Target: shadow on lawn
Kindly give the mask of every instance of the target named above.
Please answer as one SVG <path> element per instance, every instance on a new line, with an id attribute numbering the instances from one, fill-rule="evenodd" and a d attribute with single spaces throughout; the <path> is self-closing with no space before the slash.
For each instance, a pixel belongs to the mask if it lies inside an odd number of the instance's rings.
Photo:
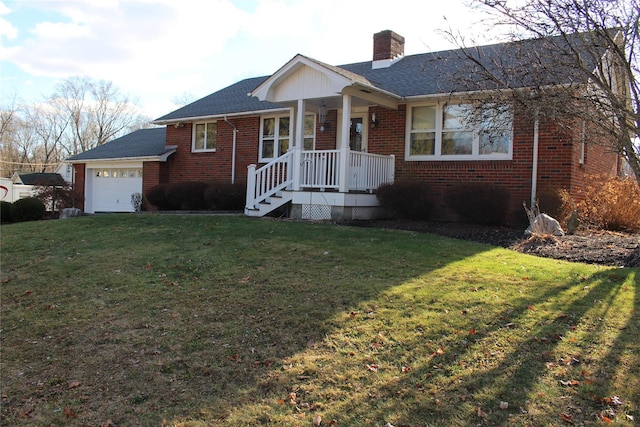
<path id="1" fill-rule="evenodd" d="M 382 231 L 373 236 L 369 230 L 284 223 L 254 222 L 234 218 L 221 220 L 139 217 L 129 222 L 111 216 L 78 223 L 101 231 L 99 237 L 91 233 L 72 249 L 83 256 L 70 257 L 67 251 L 53 252 L 47 262 L 64 264 L 69 271 L 82 271 L 82 276 L 68 296 L 63 277 L 28 283 L 16 277 L 3 286 L 3 343 L 15 343 L 17 358 L 5 362 L 12 375 L 11 382 L 3 383 L 3 418 L 18 424 L 101 425 L 142 425 L 179 424 L 179 413 L 188 418 L 212 420 L 223 419 L 243 405 L 260 404 L 260 399 L 274 396 L 263 378 L 282 367 L 283 360 L 310 348 L 333 330 L 332 317 L 348 312 L 366 301 L 374 300 L 387 290 L 418 276 L 486 250 L 483 246 L 421 236 L 413 239 L 410 234 Z M 116 247 L 124 232 L 132 242 L 121 259 L 100 259 L 100 247 Z M 19 320 L 25 315 L 33 315 L 38 327 Z M 29 286 L 29 308 L 25 312 L 25 286 Z M 50 305 L 59 299 L 65 302 L 60 308 Z M 363 249 L 362 260 L 352 254 Z"/>
<path id="2" fill-rule="evenodd" d="M 353 401 L 337 403 L 342 413 L 337 425 L 356 425 L 366 419 L 373 420 L 375 426 L 390 420 L 395 426 L 437 425 L 475 425 L 479 424 L 502 425 L 515 422 L 534 426 L 540 417 L 557 420 L 558 424 L 569 423 L 595 422 L 597 417 L 614 418 L 616 413 L 625 421 L 625 414 L 637 414 L 638 388 L 631 388 L 633 395 L 619 396 L 622 405 L 612 399 L 620 394 L 616 383 L 625 368 L 630 381 L 637 381 L 640 362 L 637 340 L 638 336 L 640 300 L 638 289 L 630 313 L 609 313 L 612 301 L 619 297 L 623 288 L 633 287 L 635 272 L 631 270 L 617 270 L 598 273 L 591 277 L 571 280 L 566 285 L 549 289 L 542 287 L 496 314 L 493 324 L 467 338 L 469 343 L 456 348 L 445 348 L 442 355 L 425 355 L 426 363 L 417 364 L 411 373 L 404 376 L 400 374 L 388 383 L 371 386 L 367 395 L 353 389 Z M 530 313 L 548 303 L 552 307 L 543 319 L 525 327 Z M 503 336 L 513 330 L 522 330 L 514 347 L 505 342 Z M 301 376 L 322 376 L 321 369 L 308 366 Z M 625 325 L 608 325 L 619 315 L 626 319 Z M 556 298 L 568 294 L 569 303 L 561 306 Z M 430 337 L 435 341 L 442 338 L 439 330 Z M 325 412 L 331 412 L 330 402 L 323 402 Z M 549 415 L 546 410 L 557 411 L 559 406 L 564 408 L 561 412 Z M 508 402 L 510 407 L 500 409 L 501 402 Z M 275 400 L 269 388 L 265 393 Z M 580 292 L 581 283 L 587 284 Z M 593 347 L 607 345 L 606 349 Z"/>
<path id="3" fill-rule="evenodd" d="M 31 399 L 43 402 L 45 418 L 23 421 L 97 426 L 111 420 L 116 425 L 153 425 L 182 423 L 177 414 L 214 423 L 245 407 L 264 408 L 265 418 L 255 413 L 248 425 L 269 424 L 269 405 L 280 411 L 278 399 L 289 399 L 284 360 L 305 352 L 317 354 L 315 345 L 343 326 L 334 317 L 381 297 L 387 290 L 487 250 L 485 246 L 423 236 L 411 242 L 410 234 L 381 232 L 373 236 L 366 230 L 303 226 L 309 245 L 300 244 L 300 224 L 262 223 L 243 229 L 246 220 L 233 219 L 180 229 L 174 220 L 140 218 L 126 232 L 135 235 L 136 245 L 154 247 L 160 255 L 150 261 L 145 284 L 135 287 L 122 283 L 114 292 L 101 283 L 86 282 L 87 294 L 112 311 L 96 311 L 93 318 L 71 322 L 55 338 L 42 343 L 42 355 L 59 352 L 35 378 L 35 366 L 23 376 L 20 392 L 8 391 L 10 401 L 3 400 L 3 416 L 8 403 L 18 406 Z M 635 270 L 609 270 L 587 279 L 593 285 L 544 322 L 532 326 L 511 353 L 485 354 L 485 360 L 473 360 L 472 346 L 490 348 L 510 326 L 527 317 L 530 305 L 542 304 L 576 287 L 575 282 L 546 291 L 542 286 L 520 300 L 517 307 L 502 310 L 486 328 L 469 338 L 469 345 L 414 366 L 409 375 L 375 387 L 388 398 L 363 401 L 356 397 L 342 405 L 354 419 L 386 420 L 389 414 L 395 414 L 394 424 L 401 427 L 403 418 L 442 425 L 506 422 L 509 416 L 535 416 L 517 412 L 547 373 L 548 363 L 561 364 L 560 359 L 574 355 L 557 350 L 564 341 L 558 339 L 586 320 L 594 301 L 611 301 L 620 291 L 621 283 L 631 280 Z M 587 362 L 584 348 L 581 363 L 595 373 L 607 366 L 640 364 L 637 338 L 640 304 L 640 290 L 636 289 L 634 309 L 625 330 L 618 330 L 605 356 Z M 598 376 L 593 390 L 599 398 L 615 393 L 614 376 Z M 3 312 L 13 296 L 25 298 L 18 279 L 4 285 Z M 206 234 L 204 246 L 174 245 L 171 239 L 186 240 L 197 233 Z M 373 253 L 361 253 L 369 262 L 343 264 L 343 259 L 364 247 Z M 404 402 L 396 393 L 404 388 L 417 396 L 413 402 Z M 472 375 L 456 375 L 456 368 L 477 363 Z M 58 411 L 55 419 L 49 418 L 54 408 L 67 408 L 75 414 L 73 419 Z M 239 245 L 225 259 L 216 247 Z M 589 334 L 603 333 L 604 324 L 589 323 Z M 119 311 L 121 307 L 137 311 L 134 324 L 127 323 L 129 313 Z M 243 266 L 231 277 L 226 276 L 226 264 Z M 13 333 L 5 315 L 5 343 L 11 341 Z M 445 403 L 468 407 L 466 412 L 443 407 Z M 271 252 L 248 252 L 248 248 L 263 245 Z M 498 410 L 501 399 L 512 403 L 508 411 Z M 132 308 L 122 300 L 145 297 Z M 126 261 L 141 269 L 150 260 Z M 639 402 L 638 387 L 634 396 L 620 396 L 625 400 Z M 76 379 L 82 386 L 70 388 L 66 379 Z M 478 416 L 478 406 L 491 419 Z M 144 222 L 150 222 L 154 229 L 146 231 Z M 602 404 L 591 400 L 589 410 Z M 331 412 L 330 402 L 325 402 L 324 411 Z M 26 337 L 18 336 L 14 342 L 26 342 Z M 428 390 L 441 385 L 436 395 Z M 45 376 L 53 371 L 55 382 Z M 77 376 L 81 366 L 86 377 Z M 45 298 L 37 308 L 47 307 Z M 312 425 L 308 418 L 299 424 Z M 268 246 L 277 240 L 281 246 Z"/>
<path id="4" fill-rule="evenodd" d="M 416 421 L 403 424 L 402 419 L 417 420 L 422 419 L 425 425 L 504 425 L 508 424 L 537 425 L 536 417 L 542 416 L 549 420 L 549 414 L 543 413 L 546 408 L 557 408 L 557 403 L 547 405 L 545 401 L 556 399 L 564 400 L 565 411 L 550 416 L 559 424 L 593 423 L 598 419 L 621 417 L 619 421 L 628 422 L 638 416 L 640 397 L 640 334 L 640 292 L 634 270 L 624 269 L 599 273 L 585 280 L 592 284 L 568 306 L 560 307 L 556 313 L 528 329 L 514 350 L 501 352 L 500 336 L 504 330 L 518 327 L 529 311 L 573 287 L 568 285 L 524 298 L 518 308 L 505 310 L 498 315 L 493 326 L 469 338 L 469 348 L 474 350 L 455 352 L 450 349 L 421 367 L 406 381 L 390 384 L 388 390 L 380 393 L 388 395 L 403 389 L 427 392 L 418 406 L 408 406 L 393 398 L 376 404 L 370 417 L 382 419 L 388 414 L 396 414 L 396 426 L 414 426 Z M 623 288 L 633 287 L 636 283 L 634 302 L 631 311 L 618 314 L 627 319 L 623 326 L 607 326 L 608 319 L 618 317 L 617 313 L 608 313 L 611 302 L 618 297 Z M 637 385 L 629 387 L 631 395 L 622 396 L 616 384 L 625 378 Z M 471 375 L 455 373 L 473 365 L 477 367 Z M 583 335 L 575 341 L 567 336 L 576 332 Z M 478 353 L 478 348 L 493 348 L 493 352 Z M 608 342 L 608 350 L 592 346 Z M 473 352 L 484 356 L 483 361 L 472 357 Z M 416 378 L 425 380 L 416 390 Z M 510 405 L 501 408 L 503 401 Z M 602 339 L 607 334 L 614 337 Z M 359 405 L 354 401 L 353 409 Z M 467 411 L 458 409 L 465 406 Z"/>

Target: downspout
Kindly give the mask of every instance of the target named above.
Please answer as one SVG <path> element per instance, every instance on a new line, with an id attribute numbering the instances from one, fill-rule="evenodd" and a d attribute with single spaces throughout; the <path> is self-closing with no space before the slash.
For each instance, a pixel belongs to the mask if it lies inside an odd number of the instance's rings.
<path id="1" fill-rule="evenodd" d="M 531 194 L 530 207 L 532 209 L 535 207 L 537 195 L 537 186 L 538 164 L 539 135 L 539 123 L 538 112 L 536 109 L 534 123 L 533 146 L 533 153 L 532 176 Z"/>
<path id="2" fill-rule="evenodd" d="M 228 120 L 226 114 L 224 117 L 224 121 L 228 124 L 233 128 L 233 132 L 232 155 L 232 161 L 231 180 L 231 184 L 235 184 L 235 179 L 236 157 L 236 153 L 237 133 L 237 129 L 235 125 Z"/>

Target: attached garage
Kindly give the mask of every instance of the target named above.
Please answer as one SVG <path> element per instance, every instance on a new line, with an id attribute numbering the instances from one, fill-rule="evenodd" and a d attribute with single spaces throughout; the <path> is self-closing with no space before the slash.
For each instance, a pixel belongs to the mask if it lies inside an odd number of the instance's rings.
<path id="1" fill-rule="evenodd" d="M 142 193 L 143 176 L 142 175 L 142 163 L 136 164 L 90 165 L 93 167 L 87 169 L 86 189 L 85 194 L 89 197 L 85 197 L 85 211 L 89 213 L 108 212 L 132 212 L 135 210 L 131 200 L 133 194 L 138 193 Z"/>
<path id="2" fill-rule="evenodd" d="M 153 128 L 139 130 L 80 154 L 71 157 L 67 160 L 73 164 L 76 170 L 84 168 L 83 174 L 77 174 L 74 183 L 78 189 L 84 189 L 84 211 L 88 213 L 117 212 L 135 212 L 132 202 L 132 194 L 143 192 L 143 165 L 148 162 L 165 162 L 176 150 L 176 146 L 166 146 L 166 128 Z"/>

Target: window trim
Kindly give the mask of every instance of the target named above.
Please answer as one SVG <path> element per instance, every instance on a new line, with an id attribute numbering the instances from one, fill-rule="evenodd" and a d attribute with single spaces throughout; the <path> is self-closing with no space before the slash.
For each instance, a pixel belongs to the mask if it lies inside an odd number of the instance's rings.
<path id="1" fill-rule="evenodd" d="M 193 122 L 192 133 L 192 142 L 191 149 L 192 153 L 204 153 L 206 152 L 211 153 L 217 151 L 217 128 L 218 120 L 211 120 L 207 121 Z M 207 126 L 211 123 L 216 124 L 216 137 L 215 148 L 211 148 L 197 149 L 196 146 L 196 130 L 198 125 L 205 124 L 205 148 L 207 144 L 206 136 L 207 134 Z"/>
<path id="2" fill-rule="evenodd" d="M 291 149 L 293 141 L 294 129 L 294 121 L 291 114 L 281 113 L 283 114 L 275 114 L 265 115 L 260 117 L 259 139 L 258 152 L 258 159 L 259 163 L 267 163 L 284 154 L 280 152 L 280 142 L 282 138 L 280 138 L 279 133 L 280 128 L 279 123 L 280 119 L 287 118 L 289 119 L 289 147 L 287 151 Z M 274 126 L 274 134 L 273 138 L 274 142 L 274 157 L 263 157 L 264 122 L 268 119 L 276 119 L 276 122 Z M 305 139 L 312 138 L 312 150 L 315 150 L 316 142 L 316 128 L 317 118 L 315 113 L 305 113 L 305 118 L 311 116 L 313 117 L 313 125 L 312 134 L 305 134 L 302 139 L 304 144 Z M 279 156 L 275 154 L 280 153 Z"/>
<path id="3" fill-rule="evenodd" d="M 511 109 L 511 125 L 508 131 L 510 138 L 510 142 L 507 153 L 500 153 L 480 154 L 480 136 L 483 129 L 478 125 L 473 128 L 472 154 L 459 155 L 453 154 L 442 154 L 442 139 L 444 131 L 443 128 L 443 121 L 444 109 L 447 104 L 452 105 L 470 105 L 470 103 L 460 102 L 425 102 L 408 105 L 406 113 L 405 161 L 472 161 L 513 160 L 514 134 L 514 130 L 513 109 Z M 435 129 L 428 132 L 434 132 L 434 154 L 411 155 L 411 137 L 412 133 L 420 133 L 412 130 L 412 121 L 413 109 L 419 107 L 436 107 Z M 427 130 L 420 130 L 420 132 L 427 132 Z"/>

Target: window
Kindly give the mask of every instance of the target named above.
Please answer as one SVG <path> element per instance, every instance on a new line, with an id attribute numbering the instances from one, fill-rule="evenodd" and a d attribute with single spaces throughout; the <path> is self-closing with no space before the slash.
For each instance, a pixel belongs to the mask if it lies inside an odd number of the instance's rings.
<path id="1" fill-rule="evenodd" d="M 439 104 L 435 105 L 421 105 L 410 107 L 408 113 L 408 137 L 406 151 L 406 160 L 465 160 L 488 159 L 510 159 L 512 154 L 512 114 L 510 106 L 502 106 L 495 104 L 486 104 L 480 107 L 469 104 Z"/>
<path id="2" fill-rule="evenodd" d="M 265 161 L 274 159 L 284 154 L 288 151 L 291 144 L 291 121 L 289 116 L 279 116 L 277 117 L 269 117 L 263 118 L 261 126 L 260 155 L 260 160 Z M 305 115 L 304 132 L 304 150 L 313 150 L 315 143 L 315 117 L 313 114 Z"/>
<path id="3" fill-rule="evenodd" d="M 303 150 L 315 150 L 315 117 L 312 113 L 305 116 L 304 137 L 304 143 Z"/>
<path id="4" fill-rule="evenodd" d="M 215 151 L 217 147 L 217 122 L 208 122 L 206 123 L 196 123 L 195 125 L 193 137 L 193 145 L 192 152 L 198 152 Z"/>
<path id="5" fill-rule="evenodd" d="M 143 173 L 143 169 L 122 169 L 101 169 L 95 171 L 95 176 L 98 178 L 142 178 Z"/>

